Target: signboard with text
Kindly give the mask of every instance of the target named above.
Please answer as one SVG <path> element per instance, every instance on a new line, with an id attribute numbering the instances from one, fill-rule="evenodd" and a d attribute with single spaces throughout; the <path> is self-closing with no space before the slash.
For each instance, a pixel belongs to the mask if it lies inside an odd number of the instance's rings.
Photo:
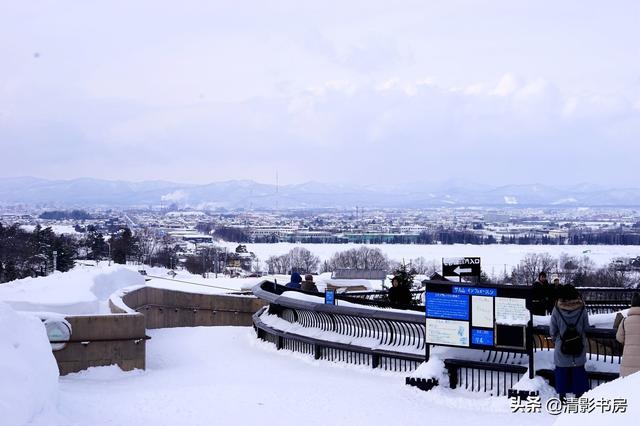
<path id="1" fill-rule="evenodd" d="M 526 353 L 529 349 L 527 328 L 532 317 L 528 308 L 531 288 L 522 286 L 488 285 L 462 285 L 458 283 L 426 282 L 425 304 L 426 328 L 425 333 L 427 344 L 478 349 L 507 349 L 511 351 Z"/>

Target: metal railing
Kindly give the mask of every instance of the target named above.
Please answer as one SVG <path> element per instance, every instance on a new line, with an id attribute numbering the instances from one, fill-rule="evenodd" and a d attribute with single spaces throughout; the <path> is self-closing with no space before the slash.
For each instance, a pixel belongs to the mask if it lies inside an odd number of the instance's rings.
<path id="1" fill-rule="evenodd" d="M 580 293 L 585 301 L 587 309 L 590 314 L 600 314 L 616 312 L 630 307 L 630 302 L 634 293 L 638 292 L 638 289 L 620 288 L 596 287 L 578 287 L 577 289 Z M 393 307 L 387 298 L 388 290 L 377 291 L 361 292 L 343 293 L 336 296 L 337 299 L 360 304 L 367 306 L 373 306 L 383 308 L 388 308 Z M 423 312 L 425 308 L 423 304 L 424 296 L 424 290 L 411 290 L 412 300 L 411 305 L 401 307 L 404 309 Z"/>
<path id="2" fill-rule="evenodd" d="M 350 345 L 312 338 L 303 335 L 287 333 L 269 326 L 260 319 L 266 307 L 253 316 L 254 324 L 259 338 L 273 343 L 279 348 L 305 353 L 321 359 L 368 365 L 374 368 L 381 368 L 393 371 L 411 371 L 424 361 L 427 350 L 425 335 L 424 314 L 410 311 L 400 312 L 383 309 L 371 309 L 369 304 L 359 303 L 351 297 L 349 301 L 363 306 L 339 306 L 287 297 L 285 293 L 294 290 L 268 282 L 263 282 L 252 291 L 259 298 L 269 302 L 268 313 L 293 324 L 297 324 L 305 328 L 313 328 L 355 338 L 375 339 L 376 347 L 390 348 L 387 350 L 377 350 L 364 346 Z M 450 385 L 476 391 L 490 392 L 495 395 L 507 395 L 509 390 L 527 372 L 528 355 L 504 350 L 485 350 L 481 360 L 446 359 L 445 366 L 449 373 Z M 621 363 L 622 345 L 615 340 L 615 330 L 590 328 L 587 332 L 588 346 L 587 359 L 612 363 Z M 551 350 L 554 346 L 549 336 L 549 326 L 535 326 L 533 330 L 533 351 Z M 594 385 L 617 378 L 617 373 L 589 372 L 589 379 Z"/>
<path id="3" fill-rule="evenodd" d="M 597 361 L 621 364 L 623 345 L 616 340 L 616 330 L 612 329 L 592 328 L 586 329 L 587 347 L 587 359 Z M 533 330 L 533 337 L 534 351 L 547 351 L 554 349 L 555 345 L 549 334 L 549 326 L 536 326 Z"/>
<path id="4" fill-rule="evenodd" d="M 261 299 L 270 302 L 269 312 L 291 323 L 297 323 L 304 327 L 316 328 L 350 337 L 375 339 L 380 346 L 395 347 L 403 347 L 413 352 L 420 351 L 424 353 L 425 341 L 424 316 L 413 312 L 395 312 L 391 310 L 328 305 L 290 298 L 282 294 L 292 290 L 266 282 L 254 288 L 254 294 Z"/>
<path id="5" fill-rule="evenodd" d="M 253 316 L 254 327 L 258 338 L 272 343 L 279 349 L 289 350 L 307 354 L 319 360 L 321 359 L 330 361 L 351 363 L 357 365 L 364 365 L 389 371 L 402 372 L 412 371 L 424 361 L 424 356 L 386 350 L 374 349 L 367 347 L 328 341 L 297 334 L 285 332 L 276 329 L 263 322 L 260 317 L 268 308 L 264 307 Z"/>
<path id="6" fill-rule="evenodd" d="M 495 396 L 507 395 L 509 390 L 518 382 L 527 371 L 527 367 L 522 365 L 492 363 L 453 359 L 446 359 L 444 363 L 449 375 L 449 384 L 452 389 L 464 386 L 465 389 L 478 392 L 488 392 Z"/>

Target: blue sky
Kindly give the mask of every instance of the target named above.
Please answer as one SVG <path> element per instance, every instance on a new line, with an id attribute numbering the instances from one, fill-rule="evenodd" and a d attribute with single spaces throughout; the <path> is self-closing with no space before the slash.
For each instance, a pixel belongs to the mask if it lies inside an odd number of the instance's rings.
<path id="1" fill-rule="evenodd" d="M 205 182 L 234 179 L 274 182 L 277 169 L 282 184 L 312 180 L 347 183 L 413 182 L 461 178 L 493 184 L 526 183 L 568 184 L 582 182 L 625 186 L 632 183 L 640 152 L 640 3 L 580 1 L 366 2 L 326 1 L 304 6 L 295 1 L 138 1 L 79 2 L 61 1 L 5 2 L 0 15 L 0 142 L 4 159 L 0 176 L 30 175 L 51 178 L 95 177 L 113 179 Z"/>

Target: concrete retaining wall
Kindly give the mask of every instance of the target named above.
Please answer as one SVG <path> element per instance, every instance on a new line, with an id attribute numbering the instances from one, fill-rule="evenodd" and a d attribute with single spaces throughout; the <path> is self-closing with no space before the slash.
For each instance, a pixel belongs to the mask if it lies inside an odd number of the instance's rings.
<path id="1" fill-rule="evenodd" d="M 53 352 L 61 375 L 80 371 L 93 366 L 102 366 L 116 364 L 123 370 L 145 369 L 145 325 L 144 316 L 140 314 L 117 314 L 119 315 L 71 316 L 66 317 L 72 328 L 71 342 L 67 343 L 64 349 Z"/>
<path id="2" fill-rule="evenodd" d="M 253 296 L 233 295 L 208 295 L 191 293 L 147 287 L 143 287 L 127 293 L 121 298 L 126 306 L 144 315 L 146 319 L 146 325 L 147 329 L 178 327 L 205 326 L 252 326 L 252 315 L 267 303 Z M 117 304 L 110 301 L 111 312 L 123 312 L 122 304 Z"/>
<path id="3" fill-rule="evenodd" d="M 253 314 L 267 303 L 253 296 L 231 295 L 207 295 L 145 287 L 141 287 L 125 294 L 120 299 L 112 297 L 109 302 L 111 315 L 66 316 L 72 328 L 71 340 L 64 349 L 53 352 L 58 364 L 61 375 L 80 371 L 93 366 L 102 366 L 116 364 L 123 370 L 145 369 L 145 330 L 158 328 L 204 326 L 251 326 Z"/>

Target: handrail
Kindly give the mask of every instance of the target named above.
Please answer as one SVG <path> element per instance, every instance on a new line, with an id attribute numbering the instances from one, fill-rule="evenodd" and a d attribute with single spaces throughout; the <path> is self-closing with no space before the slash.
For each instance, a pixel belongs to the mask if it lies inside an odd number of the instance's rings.
<path id="1" fill-rule="evenodd" d="M 292 291 L 310 295 L 320 297 L 320 293 L 310 293 L 284 287 L 273 283 L 269 281 L 264 281 L 253 287 L 252 291 L 255 296 L 270 303 L 298 309 L 335 314 L 343 314 L 383 320 L 399 321 L 420 324 L 424 324 L 424 315 L 411 312 L 399 312 L 382 309 L 360 308 L 348 306 L 321 304 L 282 296 L 282 293 Z M 268 289 L 273 289 L 276 293 L 266 290 Z"/>
<path id="2" fill-rule="evenodd" d="M 255 296 L 268 302 L 269 306 L 262 309 L 253 316 L 253 322 L 259 338 L 275 344 L 278 349 L 287 349 L 312 355 L 317 359 L 337 360 L 396 371 L 411 371 L 425 360 L 427 348 L 424 327 L 424 314 L 407 311 L 394 311 L 377 308 L 324 304 L 320 298 L 317 302 L 287 297 L 286 292 L 296 292 L 318 297 L 320 293 L 311 293 L 276 285 L 269 281 L 263 281 L 252 289 Z M 506 350 L 488 350 L 481 356 L 487 360 L 457 359 L 446 359 L 445 366 L 449 372 L 450 382 L 454 386 L 462 384 L 466 389 L 491 391 L 506 395 L 515 382 L 526 372 L 527 355 Z M 600 329 L 592 327 L 586 330 L 588 359 L 612 364 L 621 362 L 622 347 L 615 339 L 614 328 Z M 354 338 L 354 344 L 346 344 L 277 329 L 264 322 L 262 316 L 265 312 L 305 328 L 315 328 Z M 554 343 L 549 340 L 549 326 L 534 326 L 533 331 L 533 348 L 535 352 L 553 349 Z M 398 350 L 387 350 L 375 349 L 356 343 L 358 338 L 373 338 L 377 345 L 398 348 Z M 589 380 L 599 383 L 613 379 L 617 374 L 594 371 Z"/>
<path id="3" fill-rule="evenodd" d="M 266 306 L 253 315 L 254 326 L 262 330 L 267 331 L 271 334 L 285 338 L 292 338 L 302 342 L 312 344 L 317 346 L 355 352 L 372 355 L 376 355 L 401 358 L 419 362 L 424 362 L 424 356 L 420 355 L 382 349 L 375 349 L 367 347 L 324 340 L 317 339 L 312 337 L 302 335 L 278 330 L 263 322 L 260 317 L 266 309 Z"/>
<path id="4" fill-rule="evenodd" d="M 272 305 L 271 312 L 291 323 L 297 323 L 304 327 L 314 327 L 352 337 L 373 337 L 382 344 L 415 349 L 420 348 L 426 349 L 424 330 L 424 315 L 409 311 L 403 312 L 342 305 L 325 305 L 321 301 L 315 302 L 285 297 L 288 291 L 301 291 L 276 285 L 269 281 L 264 281 L 251 290 L 257 297 L 267 301 Z M 615 329 L 589 327 L 586 331 L 588 342 L 588 358 L 619 363 L 623 347 L 615 340 Z M 552 349 L 554 345 L 550 339 L 548 326 L 535 326 L 533 330 L 533 346 L 535 351 Z M 487 359 L 505 361 L 512 358 L 509 350 L 488 351 Z M 318 297 L 318 293 L 300 292 Z"/>

